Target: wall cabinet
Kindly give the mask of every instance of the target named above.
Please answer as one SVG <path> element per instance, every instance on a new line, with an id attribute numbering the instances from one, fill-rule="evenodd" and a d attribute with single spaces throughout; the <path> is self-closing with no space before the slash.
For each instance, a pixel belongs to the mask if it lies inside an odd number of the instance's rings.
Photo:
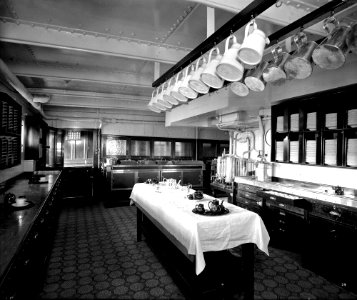
<path id="1" fill-rule="evenodd" d="M 14 101 L 7 95 L 3 93 L 0 93 L 0 158 L 0 169 L 8 168 L 16 165 L 21 163 L 21 121 L 22 111 L 21 106 Z"/>
<path id="2" fill-rule="evenodd" d="M 342 90 L 337 90 L 325 92 L 314 96 L 308 99 L 303 99 L 291 100 L 272 106 L 272 146 L 271 153 L 272 161 L 278 162 L 295 163 L 310 165 L 337 166 L 353 168 L 357 168 L 357 154 L 356 150 L 357 144 L 357 103 L 349 96 L 357 91 L 357 87 L 353 86 Z"/>

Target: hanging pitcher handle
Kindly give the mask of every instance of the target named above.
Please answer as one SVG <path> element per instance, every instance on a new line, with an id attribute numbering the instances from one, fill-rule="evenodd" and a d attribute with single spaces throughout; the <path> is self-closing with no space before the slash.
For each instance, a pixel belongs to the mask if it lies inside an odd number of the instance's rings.
<path id="1" fill-rule="evenodd" d="M 293 40 L 294 40 L 295 43 L 298 49 L 300 49 L 303 44 L 307 43 L 307 37 L 305 33 L 301 31 L 295 35 Z"/>
<path id="2" fill-rule="evenodd" d="M 233 41 L 233 44 L 237 43 L 237 37 L 236 39 L 235 35 L 231 34 L 226 40 L 225 45 L 225 54 L 228 50 L 229 42 L 231 39 L 232 37 Z"/>
<path id="3" fill-rule="evenodd" d="M 323 24 L 323 29 L 328 33 L 326 34 L 330 35 L 334 29 L 339 23 L 335 17 L 333 16 L 327 17 L 329 18 L 324 19 Z"/>
<path id="4" fill-rule="evenodd" d="M 257 25 L 254 19 L 252 20 L 246 25 L 245 30 L 245 34 L 244 39 L 246 39 L 249 34 L 252 34 L 249 32 L 252 25 L 254 30 L 253 31 L 257 29 Z"/>
<path id="5" fill-rule="evenodd" d="M 271 51 L 273 55 L 274 59 L 274 62 L 277 63 L 278 63 L 279 59 L 279 56 L 280 58 L 282 52 L 282 48 L 278 45 L 278 46 L 272 49 Z"/>
<path id="6" fill-rule="evenodd" d="M 219 48 L 215 47 L 216 48 L 212 48 L 209 53 L 208 60 L 208 64 L 211 60 L 211 56 L 213 51 L 216 51 L 217 53 L 217 57 L 220 53 Z"/>

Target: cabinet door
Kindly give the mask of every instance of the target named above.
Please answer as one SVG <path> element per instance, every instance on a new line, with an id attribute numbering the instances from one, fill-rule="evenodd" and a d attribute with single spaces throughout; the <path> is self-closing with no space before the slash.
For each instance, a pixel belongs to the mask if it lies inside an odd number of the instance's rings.
<path id="1" fill-rule="evenodd" d="M 139 170 L 137 174 L 137 182 L 140 183 L 144 182 L 148 179 L 155 179 L 159 180 L 160 178 L 160 171 L 158 170 Z"/>
<path id="2" fill-rule="evenodd" d="M 116 171 L 112 171 L 112 177 L 111 188 L 112 190 L 127 189 L 132 189 L 134 185 L 136 182 L 136 171 L 124 170 L 114 170 Z"/>
<path id="3" fill-rule="evenodd" d="M 170 179 L 176 179 L 178 182 L 178 180 L 182 180 L 182 171 L 172 170 L 162 170 L 161 174 L 162 180 L 163 178 Z"/>
<path id="4" fill-rule="evenodd" d="M 184 170 L 183 173 L 182 183 L 185 184 L 192 184 L 193 187 L 198 187 L 202 186 L 202 170 Z"/>

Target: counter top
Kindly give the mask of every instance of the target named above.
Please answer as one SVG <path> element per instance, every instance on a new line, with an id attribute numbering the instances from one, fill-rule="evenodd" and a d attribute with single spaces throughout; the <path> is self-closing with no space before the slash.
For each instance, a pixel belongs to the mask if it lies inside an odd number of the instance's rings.
<path id="1" fill-rule="evenodd" d="M 331 203 L 345 206 L 349 208 L 357 209 L 357 197 L 354 195 L 335 195 L 331 187 L 321 186 L 314 184 L 310 184 L 302 182 L 295 181 L 292 183 L 284 183 L 268 181 L 264 182 L 258 181 L 249 177 L 235 177 L 235 182 L 245 184 L 256 186 L 266 189 L 270 189 L 302 197 Z"/>
<path id="2" fill-rule="evenodd" d="M 48 182 L 37 184 L 29 184 L 28 176 L 24 174 L 19 177 L 11 183 L 5 193 L 12 193 L 16 196 L 24 195 L 27 201 L 30 201 L 35 205 L 21 210 L 15 210 L 11 208 L 5 209 L 4 203 L 0 203 L 0 279 L 8 266 L 29 229 L 36 218 L 53 186 L 60 174 L 59 170 L 51 172 L 47 172 L 44 175 Z"/>

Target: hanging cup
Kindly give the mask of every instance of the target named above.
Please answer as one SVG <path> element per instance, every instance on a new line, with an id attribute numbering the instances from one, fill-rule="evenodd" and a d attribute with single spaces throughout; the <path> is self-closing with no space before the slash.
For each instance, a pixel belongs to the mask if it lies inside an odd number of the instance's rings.
<path id="1" fill-rule="evenodd" d="M 163 94 L 163 99 L 169 103 L 173 105 L 177 105 L 179 104 L 178 100 L 174 98 L 171 94 L 172 86 L 171 84 L 172 78 L 170 78 L 166 89 Z"/>
<path id="2" fill-rule="evenodd" d="M 238 58 L 244 63 L 248 65 L 252 65 L 254 66 L 260 63 L 262 59 L 265 47 L 265 45 L 270 43 L 269 39 L 268 39 L 263 31 L 258 29 L 255 20 L 253 20 L 247 24 L 245 28 L 245 36 L 242 44 L 238 52 Z M 250 33 L 251 26 L 254 30 Z"/>
<path id="3" fill-rule="evenodd" d="M 176 75 L 175 82 L 175 83 L 171 90 L 171 96 L 172 96 L 181 103 L 185 103 L 189 101 L 188 100 L 187 97 L 186 97 L 180 93 L 179 92 L 179 87 L 181 86 L 183 79 L 179 79 L 181 72 L 180 72 Z"/>
<path id="4" fill-rule="evenodd" d="M 197 98 L 198 95 L 196 91 L 195 91 L 190 87 L 188 83 L 191 77 L 191 73 L 189 75 L 188 72 L 190 67 L 187 67 L 185 70 L 185 76 L 181 85 L 178 90 L 179 92 L 180 93 L 189 99 L 193 99 Z M 193 67 L 192 65 L 191 71 L 192 72 Z"/>
<path id="5" fill-rule="evenodd" d="M 172 107 L 172 104 L 171 104 L 163 99 L 163 96 L 165 83 L 164 82 L 161 86 L 161 93 L 160 91 L 157 95 L 157 101 L 156 99 L 157 103 L 158 103 L 169 109 L 173 108 Z"/>
<path id="6" fill-rule="evenodd" d="M 161 113 L 162 111 L 151 104 L 150 103 L 147 105 L 150 110 L 157 113 Z"/>
<path id="7" fill-rule="evenodd" d="M 268 64 L 268 62 L 263 61 L 254 69 L 252 69 L 248 71 L 246 76 L 245 77 L 244 82 L 250 90 L 258 92 L 262 92 L 265 88 L 265 84 L 263 78 L 263 72 L 266 67 Z"/>
<path id="8" fill-rule="evenodd" d="M 202 73 L 206 67 L 206 61 L 204 57 L 200 57 L 196 62 L 195 72 L 193 74 L 189 80 L 189 85 L 192 89 L 198 93 L 203 94 L 204 94 L 208 93 L 209 89 L 209 88 L 206 84 L 201 81 L 201 75 Z M 201 66 L 199 66 L 199 64 L 202 59 L 203 62 Z"/>
<path id="9" fill-rule="evenodd" d="M 213 88 L 218 89 L 222 88 L 224 81 L 220 78 L 216 72 L 216 68 L 222 58 L 222 55 L 220 55 L 220 50 L 216 47 L 212 49 L 211 49 L 209 53 L 208 60 L 206 67 L 202 73 L 201 74 L 201 78 L 202 82 L 206 84 L 208 86 Z M 211 58 L 213 51 L 216 51 L 217 55 L 214 59 L 211 59 Z"/>
<path id="10" fill-rule="evenodd" d="M 312 60 L 312 54 L 314 50 L 317 46 L 316 42 L 313 41 L 307 42 L 307 38 L 305 33 L 301 32 L 294 36 L 294 41 L 297 47 L 297 50 L 287 60 L 284 66 L 285 71 L 288 79 L 304 79 L 308 77 L 312 74 L 313 67 Z"/>
<path id="11" fill-rule="evenodd" d="M 326 31 L 328 35 L 314 50 L 312 56 L 313 60 L 320 68 L 325 69 L 336 69 L 342 66 L 346 59 L 346 55 L 348 51 L 348 46 L 346 40 L 346 38 L 351 28 L 345 24 L 339 24 L 333 16 L 324 20 L 324 25 L 323 27 Z M 332 26 L 329 26 L 330 23 L 335 24 L 334 28 L 330 31 Z"/>
<path id="12" fill-rule="evenodd" d="M 167 110 L 167 108 L 161 104 L 157 102 L 157 95 L 159 91 L 159 88 L 158 88 L 154 90 L 152 94 L 151 105 L 158 109 L 163 110 L 163 111 Z"/>
<path id="13" fill-rule="evenodd" d="M 225 52 L 223 56 L 216 69 L 218 75 L 223 79 L 231 82 L 240 80 L 243 76 L 244 68 L 241 64 L 237 59 L 237 53 L 241 46 L 237 41 L 236 37 L 234 35 L 230 35 L 226 40 L 225 45 Z M 228 49 L 229 42 L 232 38 L 233 41 L 232 46 Z"/>
<path id="14" fill-rule="evenodd" d="M 357 54 L 357 22 L 356 22 L 351 25 L 351 29 L 348 34 L 346 38 L 346 42 L 348 47 L 349 47 L 349 50 L 356 54 Z"/>
<path id="15" fill-rule="evenodd" d="M 279 46 L 277 47 L 272 49 L 272 52 L 274 59 L 273 61 L 269 63 L 263 72 L 263 77 L 264 81 L 273 85 L 277 86 L 281 85 L 285 82 L 287 77 L 285 72 L 284 69 L 284 65 L 286 61 L 290 56 L 290 54 L 286 52 L 283 52 L 281 47 Z"/>

